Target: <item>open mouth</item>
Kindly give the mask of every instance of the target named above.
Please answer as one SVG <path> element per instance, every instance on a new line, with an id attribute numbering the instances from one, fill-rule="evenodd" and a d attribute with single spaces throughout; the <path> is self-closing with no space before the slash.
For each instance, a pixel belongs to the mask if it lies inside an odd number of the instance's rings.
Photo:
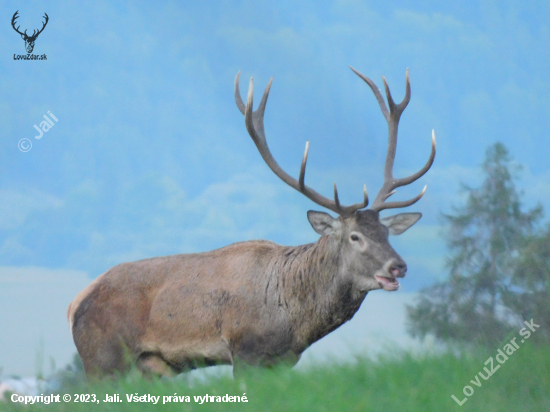
<path id="1" fill-rule="evenodd" d="M 374 275 L 379 284 L 384 290 L 389 291 L 394 291 L 399 289 L 400 285 L 396 278 L 392 277 L 386 277 Z"/>

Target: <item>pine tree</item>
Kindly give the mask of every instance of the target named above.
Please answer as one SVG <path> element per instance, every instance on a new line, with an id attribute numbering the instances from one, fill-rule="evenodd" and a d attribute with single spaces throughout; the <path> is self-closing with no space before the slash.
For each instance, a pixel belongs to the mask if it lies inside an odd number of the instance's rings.
<path id="1" fill-rule="evenodd" d="M 530 337 L 530 341 L 550 343 L 550 224 L 545 230 L 528 237 L 526 243 L 521 252 L 516 264 L 512 279 L 512 286 L 503 295 L 503 304 L 515 312 L 519 314 L 520 318 L 528 321 L 532 320 L 541 327 Z"/>
<path id="2" fill-rule="evenodd" d="M 512 324 L 519 319 L 519 314 L 514 312 L 515 306 L 511 304 L 514 294 L 514 276 L 519 255 L 542 215 L 542 206 L 537 207 L 527 212 L 522 212 L 519 197 L 514 182 L 520 169 L 512 160 L 503 144 L 497 143 L 488 148 L 482 167 L 484 180 L 480 188 L 462 187 L 469 194 L 465 206 L 453 208 L 453 214 L 442 215 L 448 225 L 447 242 L 450 253 L 446 263 L 450 273 L 449 279 L 421 291 L 419 299 L 415 305 L 408 307 L 408 331 L 414 337 L 422 338 L 430 334 L 441 340 L 451 340 L 490 344 L 500 341 L 511 331 Z"/>

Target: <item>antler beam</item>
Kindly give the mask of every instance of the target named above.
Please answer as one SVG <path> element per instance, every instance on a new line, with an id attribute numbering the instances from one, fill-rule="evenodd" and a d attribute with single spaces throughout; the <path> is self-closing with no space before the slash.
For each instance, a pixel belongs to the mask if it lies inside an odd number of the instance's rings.
<path id="1" fill-rule="evenodd" d="M 285 172 L 278 164 L 270 152 L 265 136 L 263 119 L 267 100 L 272 82 L 272 79 L 269 81 L 259 105 L 256 111 L 253 111 L 253 80 L 251 77 L 246 105 L 244 103 L 241 97 L 239 87 L 240 71 L 235 78 L 235 100 L 238 108 L 245 117 L 245 121 L 246 127 L 256 146 L 265 162 L 276 175 L 287 184 L 301 193 L 317 204 L 330 210 L 342 216 L 348 216 L 368 205 L 368 196 L 365 184 L 364 189 L 364 199 L 362 203 L 357 203 L 350 206 L 344 206 L 340 204 L 336 184 L 334 184 L 334 200 L 328 199 L 309 187 L 304 183 L 306 166 L 309 148 L 309 142 L 306 142 L 305 150 L 300 170 L 299 179 L 295 179 Z"/>

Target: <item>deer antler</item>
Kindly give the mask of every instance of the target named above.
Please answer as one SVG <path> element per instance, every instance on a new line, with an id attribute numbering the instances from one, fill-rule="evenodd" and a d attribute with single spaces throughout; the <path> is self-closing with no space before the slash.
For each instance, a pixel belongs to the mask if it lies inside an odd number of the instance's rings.
<path id="1" fill-rule="evenodd" d="M 20 26 L 16 27 L 18 28 L 15 27 L 16 19 L 20 16 L 16 15 L 18 14 L 18 11 L 16 11 L 13 16 L 12 19 L 12 23 L 11 21 L 12 26 L 16 32 L 23 36 L 26 36 L 27 38 L 26 29 L 24 33 L 22 33 L 18 30 Z"/>
<path id="2" fill-rule="evenodd" d="M 367 83 L 373 92 L 378 102 L 382 112 L 388 124 L 388 147 L 384 170 L 384 182 L 382 187 L 376 197 L 371 209 L 377 211 L 393 208 L 399 208 L 409 206 L 417 202 L 424 194 L 427 186 L 425 186 L 421 193 L 412 199 L 405 201 L 384 202 L 394 193 L 396 188 L 409 184 L 415 181 L 425 174 L 431 166 L 434 160 L 436 152 L 436 146 L 435 131 L 432 131 L 432 146 L 430 155 L 426 164 L 417 172 L 407 177 L 398 179 L 393 177 L 393 168 L 396 152 L 398 125 L 402 113 L 409 103 L 411 94 L 409 74 L 407 68 L 406 77 L 406 91 L 405 96 L 401 103 L 395 104 L 385 78 L 383 78 L 389 110 L 385 103 L 380 91 L 376 86 L 373 81 L 350 66 L 351 69 L 362 79 Z"/>
<path id="3" fill-rule="evenodd" d="M 253 79 L 251 78 L 246 106 L 242 100 L 239 88 L 240 71 L 235 78 L 235 101 L 240 111 L 244 114 L 246 127 L 265 162 L 280 179 L 319 205 L 329 209 L 343 216 L 348 216 L 368 205 L 368 196 L 365 184 L 364 189 L 364 201 L 350 206 L 344 206 L 340 204 L 336 184 L 334 184 L 334 201 L 323 196 L 304 184 L 305 171 L 309 148 L 309 142 L 307 140 L 298 181 L 287 174 L 278 164 L 270 152 L 265 136 L 263 120 L 267 100 L 272 82 L 270 79 L 257 110 L 253 112 Z M 410 101 L 410 80 L 407 68 L 406 77 L 406 92 L 403 100 L 400 104 L 395 104 L 385 79 L 383 78 L 389 109 L 374 82 L 350 66 L 353 71 L 367 83 L 373 92 L 380 106 L 382 112 L 388 124 L 388 147 L 384 170 L 384 183 L 376 197 L 371 209 L 377 211 L 393 208 L 400 208 L 412 205 L 422 197 L 426 189 L 426 185 L 419 195 L 407 201 L 384 202 L 395 193 L 394 189 L 414 182 L 426 173 L 433 163 L 436 151 L 435 131 L 432 131 L 432 147 L 430 156 L 426 164 L 417 172 L 407 177 L 398 179 L 393 177 L 393 168 L 396 151 L 398 124 L 402 113 Z"/>
<path id="4" fill-rule="evenodd" d="M 256 111 L 253 111 L 253 80 L 251 77 L 246 105 L 243 102 L 240 93 L 239 87 L 240 71 L 235 78 L 235 100 L 238 107 L 242 114 L 244 114 L 246 127 L 256 146 L 265 162 L 276 175 L 287 184 L 301 193 L 317 204 L 330 210 L 342 216 L 348 216 L 368 205 L 368 196 L 365 184 L 364 189 L 364 202 L 346 206 L 340 204 L 336 184 L 334 184 L 334 200 L 330 200 L 304 184 L 306 163 L 308 155 L 309 145 L 307 141 L 300 170 L 299 179 L 295 179 L 285 172 L 278 164 L 272 155 L 268 147 L 264 131 L 263 119 L 267 100 L 272 82 L 272 79 L 269 81 L 259 105 Z"/>
<path id="5" fill-rule="evenodd" d="M 43 26 L 35 35 L 34 31 L 33 29 L 33 34 L 34 35 L 30 36 L 36 38 L 42 32 L 46 26 L 49 20 L 47 13 L 43 13 L 46 15 L 42 17 L 45 18 L 45 23 L 44 21 Z"/>
<path id="6" fill-rule="evenodd" d="M 31 40 L 31 41 L 37 38 L 39 34 L 43 31 L 47 24 L 49 20 L 47 13 L 45 13 L 44 19 L 45 17 L 45 22 L 43 23 L 43 27 L 37 32 L 33 29 L 33 34 L 30 36 L 27 35 L 27 30 L 23 33 L 18 30 L 20 26 L 16 28 L 15 26 L 16 20 L 19 16 L 17 15 L 19 11 L 16 11 L 12 18 L 12 26 L 16 32 L 25 37 L 25 39 Z"/>

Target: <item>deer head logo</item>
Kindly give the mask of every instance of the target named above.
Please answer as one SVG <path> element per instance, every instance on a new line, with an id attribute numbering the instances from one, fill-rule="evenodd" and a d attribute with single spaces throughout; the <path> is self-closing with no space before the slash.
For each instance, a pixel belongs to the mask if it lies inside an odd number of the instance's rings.
<path id="1" fill-rule="evenodd" d="M 45 12 L 45 21 L 42 28 L 36 32 L 36 30 L 33 30 L 33 34 L 30 36 L 27 35 L 27 30 L 23 33 L 19 31 L 19 26 L 16 28 L 15 26 L 16 20 L 19 16 L 18 15 L 18 11 L 16 11 L 12 19 L 12 26 L 16 32 L 20 34 L 22 38 L 25 42 L 25 46 L 28 53 L 32 53 L 34 46 L 35 41 L 39 34 L 43 31 L 47 24 L 49 19 L 48 15 Z"/>

